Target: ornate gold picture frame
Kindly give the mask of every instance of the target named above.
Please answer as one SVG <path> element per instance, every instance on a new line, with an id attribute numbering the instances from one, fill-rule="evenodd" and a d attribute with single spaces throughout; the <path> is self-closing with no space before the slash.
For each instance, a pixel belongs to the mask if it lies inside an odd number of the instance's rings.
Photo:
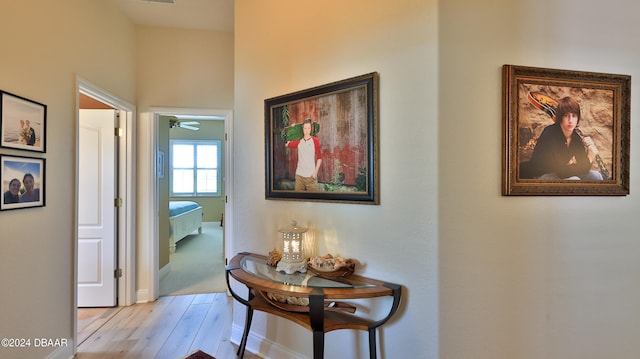
<path id="1" fill-rule="evenodd" d="M 503 65 L 503 163 L 502 194 L 506 196 L 523 195 L 602 195 L 619 196 L 629 194 L 630 110 L 631 77 L 623 75 Z"/>

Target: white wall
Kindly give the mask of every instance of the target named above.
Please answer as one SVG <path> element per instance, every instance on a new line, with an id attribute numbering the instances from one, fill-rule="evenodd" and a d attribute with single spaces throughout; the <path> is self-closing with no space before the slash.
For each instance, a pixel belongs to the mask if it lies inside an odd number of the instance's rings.
<path id="1" fill-rule="evenodd" d="M 568 0 L 519 1 L 499 0 L 480 2 L 469 0 L 440 0 L 440 38 L 439 203 L 440 323 L 440 357 L 444 359 L 471 358 L 481 359 L 632 358 L 640 358 L 640 289 L 638 285 L 640 244 L 638 240 L 640 203 L 637 198 L 639 158 L 638 128 L 635 117 L 639 108 L 637 80 L 640 51 L 638 45 L 640 2 L 617 0 L 607 2 Z M 623 197 L 505 197 L 500 196 L 501 172 L 501 67 L 508 64 L 632 75 L 631 195 Z"/>
<path id="2" fill-rule="evenodd" d="M 126 101 L 134 103 L 134 28 L 112 2 L 88 2 L 84 0 L 62 0 L 54 2 L 38 1 L 2 1 L 0 13 L 0 89 L 47 104 L 47 123 L 46 154 L 13 150 L 2 148 L 0 154 L 20 155 L 46 158 L 46 207 L 0 212 L 0 281 L 2 309 L 0 313 L 0 337 L 69 339 L 69 347 L 35 348 L 32 340 L 32 347 L 16 349 L 0 348 L 0 358 L 42 358 L 54 352 L 61 356 L 70 357 L 73 351 L 75 290 L 74 271 L 75 228 L 76 88 L 76 75 Z"/>
<path id="3" fill-rule="evenodd" d="M 381 358 L 640 358 L 639 290 L 637 281 L 640 271 L 637 216 L 640 202 L 633 198 L 639 183 L 632 170 L 638 167 L 638 141 L 631 141 L 631 195 L 624 197 L 501 197 L 501 101 L 500 66 L 506 63 L 554 68 L 627 74 L 637 77 L 640 52 L 637 45 L 639 3 L 621 0 L 605 2 L 568 0 L 534 2 L 499 0 L 480 3 L 472 0 L 338 1 L 236 1 L 235 100 L 221 92 L 222 100 L 174 98 L 185 92 L 153 94 L 155 82 L 145 80 L 144 69 L 136 76 L 135 57 L 146 61 L 146 50 L 136 50 L 136 31 L 112 3 L 62 0 L 54 2 L 5 1 L 0 12 L 0 88 L 48 104 L 47 207 L 1 212 L 0 285 L 3 289 L 0 328 L 1 336 L 65 338 L 73 337 L 73 267 L 75 144 L 75 74 L 137 106 L 223 107 L 235 101 L 236 185 L 233 252 L 248 250 L 264 253 L 274 246 L 276 229 L 293 217 L 318 229 L 325 251 L 356 257 L 368 264 L 363 274 L 403 284 L 405 297 L 397 317 L 380 331 Z M 373 71 L 380 72 L 380 119 L 381 205 L 373 206 L 264 200 L 263 99 Z M 280 319 L 257 314 L 253 330 L 310 358 L 310 333 Z M 366 357 L 366 335 L 340 331 L 327 335 L 327 357 Z M 54 348 L 13 351 L 0 347 L 0 357 L 44 357 Z M 639 135 L 633 120 L 638 105 L 637 86 L 632 81 L 632 139 Z M 237 326 L 244 322 L 241 309 L 233 318 Z M 145 97 L 136 100 L 135 80 Z M 10 149 L 0 149 L 1 154 L 24 154 Z M 201 71 L 214 71 L 204 63 Z"/>
<path id="4" fill-rule="evenodd" d="M 149 108 L 174 108 L 231 110 L 233 106 L 233 33 L 204 30 L 194 30 L 138 26 L 136 30 L 137 66 L 136 65 L 138 124 L 138 204 L 139 225 L 137 248 L 137 284 L 138 300 L 145 301 L 154 298 L 150 291 L 150 272 L 155 265 L 149 247 L 151 241 L 155 240 L 145 221 L 149 218 L 148 197 L 153 198 L 148 185 L 154 180 L 147 176 L 154 171 L 148 167 L 154 157 L 151 140 L 153 136 L 149 112 Z M 166 264 L 166 258 L 160 258 L 160 266 Z"/>
<path id="5" fill-rule="evenodd" d="M 397 316 L 380 330 L 380 358 L 436 358 L 438 322 L 437 307 L 437 133 L 437 10 L 435 1 L 407 1 L 402 3 L 380 0 L 343 0 L 314 1 L 284 0 L 264 2 L 237 0 L 235 34 L 235 197 L 234 237 L 231 252 L 250 251 L 265 254 L 276 245 L 277 229 L 295 218 L 301 224 L 314 226 L 319 234 L 321 254 L 328 252 L 356 258 L 367 265 L 358 271 L 365 275 L 404 285 L 404 298 Z M 380 73 L 380 206 L 264 200 L 264 99 L 367 73 L 374 71 Z M 257 313 L 251 331 L 307 357 L 311 357 L 311 333 L 285 320 Z M 326 335 L 326 358 L 368 358 L 367 333 L 341 330 Z M 258 349 L 271 357 L 284 358 L 277 348 L 264 344 Z M 244 309 L 236 306 L 235 325 L 244 325 Z"/>

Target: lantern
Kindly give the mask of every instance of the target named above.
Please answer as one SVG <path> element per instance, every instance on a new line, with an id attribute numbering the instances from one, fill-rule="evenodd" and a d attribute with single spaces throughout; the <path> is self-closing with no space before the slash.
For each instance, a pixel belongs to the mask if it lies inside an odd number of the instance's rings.
<path id="1" fill-rule="evenodd" d="M 298 227 L 296 221 L 291 221 L 287 227 L 279 229 L 279 233 L 281 234 L 282 248 L 282 258 L 278 263 L 276 269 L 278 271 L 283 271 L 288 274 L 292 274 L 297 271 L 302 273 L 306 273 L 308 259 L 305 247 L 305 239 L 307 228 Z"/>

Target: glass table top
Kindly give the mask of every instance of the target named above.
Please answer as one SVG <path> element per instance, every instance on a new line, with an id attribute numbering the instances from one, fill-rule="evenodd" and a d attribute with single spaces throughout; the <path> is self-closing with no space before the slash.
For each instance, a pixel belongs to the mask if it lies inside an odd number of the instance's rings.
<path id="1" fill-rule="evenodd" d="M 355 280 L 348 277 L 344 277 L 333 279 L 320 277 L 309 271 L 306 273 L 297 272 L 292 274 L 287 274 L 283 272 L 278 272 L 275 267 L 268 265 L 264 259 L 251 256 L 246 256 L 241 259 L 240 266 L 247 273 L 253 276 L 261 279 L 283 284 L 304 287 L 329 288 L 359 288 L 372 287 L 376 285 Z"/>

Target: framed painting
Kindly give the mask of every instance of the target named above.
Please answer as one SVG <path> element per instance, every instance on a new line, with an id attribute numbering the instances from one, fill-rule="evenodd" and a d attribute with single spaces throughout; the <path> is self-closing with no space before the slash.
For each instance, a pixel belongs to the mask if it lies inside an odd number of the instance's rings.
<path id="1" fill-rule="evenodd" d="M 2 180 L 2 189 L 3 197 L 0 203 L 0 210 L 7 210 L 45 206 L 45 159 L 14 156 L 0 155 L 0 177 Z"/>
<path id="2" fill-rule="evenodd" d="M 378 73 L 375 72 L 265 100 L 266 199 L 314 201 L 367 204 L 379 204 L 378 119 Z"/>
<path id="3" fill-rule="evenodd" d="M 0 91 L 1 98 L 0 105 L 0 146 L 5 147 L 40 152 L 46 152 L 46 124 L 47 106 L 37 102 L 6 92 Z"/>
<path id="4" fill-rule="evenodd" d="M 502 195 L 601 195 L 620 196 L 629 194 L 630 110 L 631 77 L 623 75 L 503 65 L 503 134 Z"/>

